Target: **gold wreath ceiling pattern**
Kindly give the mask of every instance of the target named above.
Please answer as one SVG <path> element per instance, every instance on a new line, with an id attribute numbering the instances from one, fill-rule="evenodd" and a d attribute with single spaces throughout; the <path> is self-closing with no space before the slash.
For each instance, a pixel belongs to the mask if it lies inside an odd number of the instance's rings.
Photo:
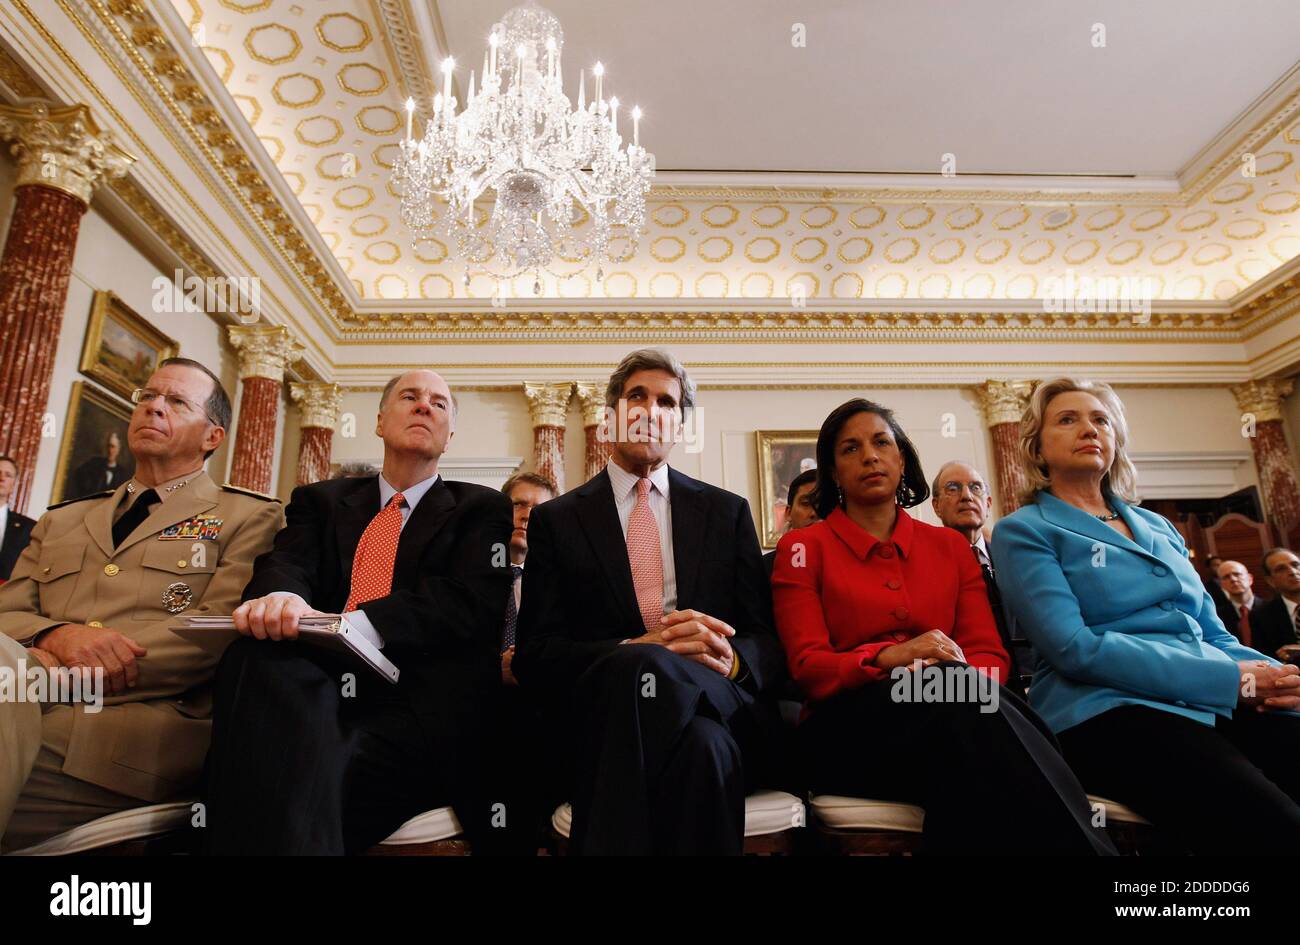
<path id="1" fill-rule="evenodd" d="M 1024 300 L 1103 278 L 1144 279 L 1157 300 L 1226 301 L 1300 253 L 1300 121 L 1289 121 L 1255 150 L 1255 177 L 1231 169 L 1191 205 L 1086 201 L 1074 202 L 1047 194 L 1032 203 L 1009 202 L 988 191 L 949 200 L 844 200 L 833 195 L 819 201 L 677 199 L 651 194 L 646 233 L 614 241 L 615 262 L 598 282 L 574 247 L 541 275 L 542 297 L 602 299 L 806 299 L 810 301 L 898 299 Z M 491 297 L 498 289 L 492 276 L 447 265 L 447 246 L 435 238 L 412 246 L 389 181 L 402 129 L 405 91 L 371 0 L 174 0 L 211 65 L 361 299 L 458 299 Z M 504 288 L 508 294 L 534 299 L 531 271 Z"/>

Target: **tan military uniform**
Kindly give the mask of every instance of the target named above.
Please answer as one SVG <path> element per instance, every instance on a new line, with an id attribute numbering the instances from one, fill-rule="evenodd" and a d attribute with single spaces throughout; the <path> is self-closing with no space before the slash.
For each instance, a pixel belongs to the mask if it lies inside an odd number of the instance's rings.
<path id="1" fill-rule="evenodd" d="M 285 517 L 279 501 L 216 484 L 202 471 L 171 492 L 159 486 L 161 501 L 117 548 L 113 548 L 112 523 L 132 501 L 127 483 L 110 493 L 57 505 L 42 516 L 8 583 L 0 588 L 0 631 L 21 645 L 61 623 L 100 625 L 123 633 L 149 651 L 137 660 L 139 679 L 126 694 L 105 697 L 102 712 L 89 713 L 84 705 L 47 705 L 40 719 L 40 757 L 16 777 L 26 781 L 3 840 L 5 849 L 19 848 L 115 808 L 188 795 L 195 790 L 209 741 L 212 673 L 232 635 L 223 634 L 207 648 L 181 638 L 167 628 L 182 613 L 228 615 L 238 604 L 256 556 L 268 550 Z M 0 731 L 26 724 L 28 705 L 0 702 Z M 4 801 L 6 787 L 0 782 L 0 804 Z"/>

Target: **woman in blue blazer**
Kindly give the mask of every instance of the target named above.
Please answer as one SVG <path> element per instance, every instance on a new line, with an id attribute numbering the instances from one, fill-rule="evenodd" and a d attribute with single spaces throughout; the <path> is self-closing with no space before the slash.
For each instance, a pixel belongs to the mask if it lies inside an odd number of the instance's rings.
<path id="1" fill-rule="evenodd" d="M 1038 385 L 1021 422 L 1020 457 L 1028 483 L 1024 506 L 995 526 L 992 551 L 1008 621 L 1018 623 L 1039 655 L 1028 700 L 1058 735 L 1065 755 L 1088 790 L 1130 804 L 1173 841 L 1194 852 L 1262 853 L 1260 829 L 1266 831 L 1269 849 L 1291 852 L 1300 832 L 1300 671 L 1244 646 L 1223 626 L 1175 528 L 1166 518 L 1136 506 L 1136 471 L 1125 453 L 1127 431 L 1121 402 L 1108 385 L 1062 378 Z"/>

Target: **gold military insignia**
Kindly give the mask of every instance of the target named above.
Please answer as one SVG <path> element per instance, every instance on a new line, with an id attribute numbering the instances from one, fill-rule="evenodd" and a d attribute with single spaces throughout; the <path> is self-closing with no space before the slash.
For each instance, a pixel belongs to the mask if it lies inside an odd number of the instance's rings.
<path id="1" fill-rule="evenodd" d="M 181 582 L 176 582 L 169 585 L 162 594 L 162 604 L 169 614 L 177 614 L 186 610 L 193 602 L 193 590 L 188 584 Z"/>

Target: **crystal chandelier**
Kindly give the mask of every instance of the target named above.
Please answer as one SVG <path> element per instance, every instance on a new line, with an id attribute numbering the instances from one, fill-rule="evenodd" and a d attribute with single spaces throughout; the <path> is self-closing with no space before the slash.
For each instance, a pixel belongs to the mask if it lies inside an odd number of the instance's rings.
<path id="1" fill-rule="evenodd" d="M 587 102 L 585 69 L 579 77 L 576 109 L 562 90 L 563 31 L 555 15 L 531 2 L 508 11 L 492 30 L 477 91 L 475 72 L 470 75 L 466 105 L 458 114 L 451 87 L 454 60 L 442 62 L 443 90 L 436 97 L 422 137 L 413 136 L 415 101 L 406 102 L 406 136 L 393 171 L 394 189 L 401 194 L 401 214 L 416 243 L 435 234 L 446 236 L 450 255 L 465 265 L 466 287 L 473 267 L 490 273 L 500 282 L 532 270 L 535 294 L 542 293 L 541 274 L 557 258 L 576 265 L 579 272 L 596 263 L 599 282 L 610 259 L 610 240 L 626 236 L 634 252 L 637 233 L 644 227 L 645 201 L 654 173 L 654 156 L 639 145 L 640 108 L 631 109 L 632 142 L 624 147 L 619 131 L 619 100 L 605 97 L 603 64 L 594 64 L 594 96 Z"/>

